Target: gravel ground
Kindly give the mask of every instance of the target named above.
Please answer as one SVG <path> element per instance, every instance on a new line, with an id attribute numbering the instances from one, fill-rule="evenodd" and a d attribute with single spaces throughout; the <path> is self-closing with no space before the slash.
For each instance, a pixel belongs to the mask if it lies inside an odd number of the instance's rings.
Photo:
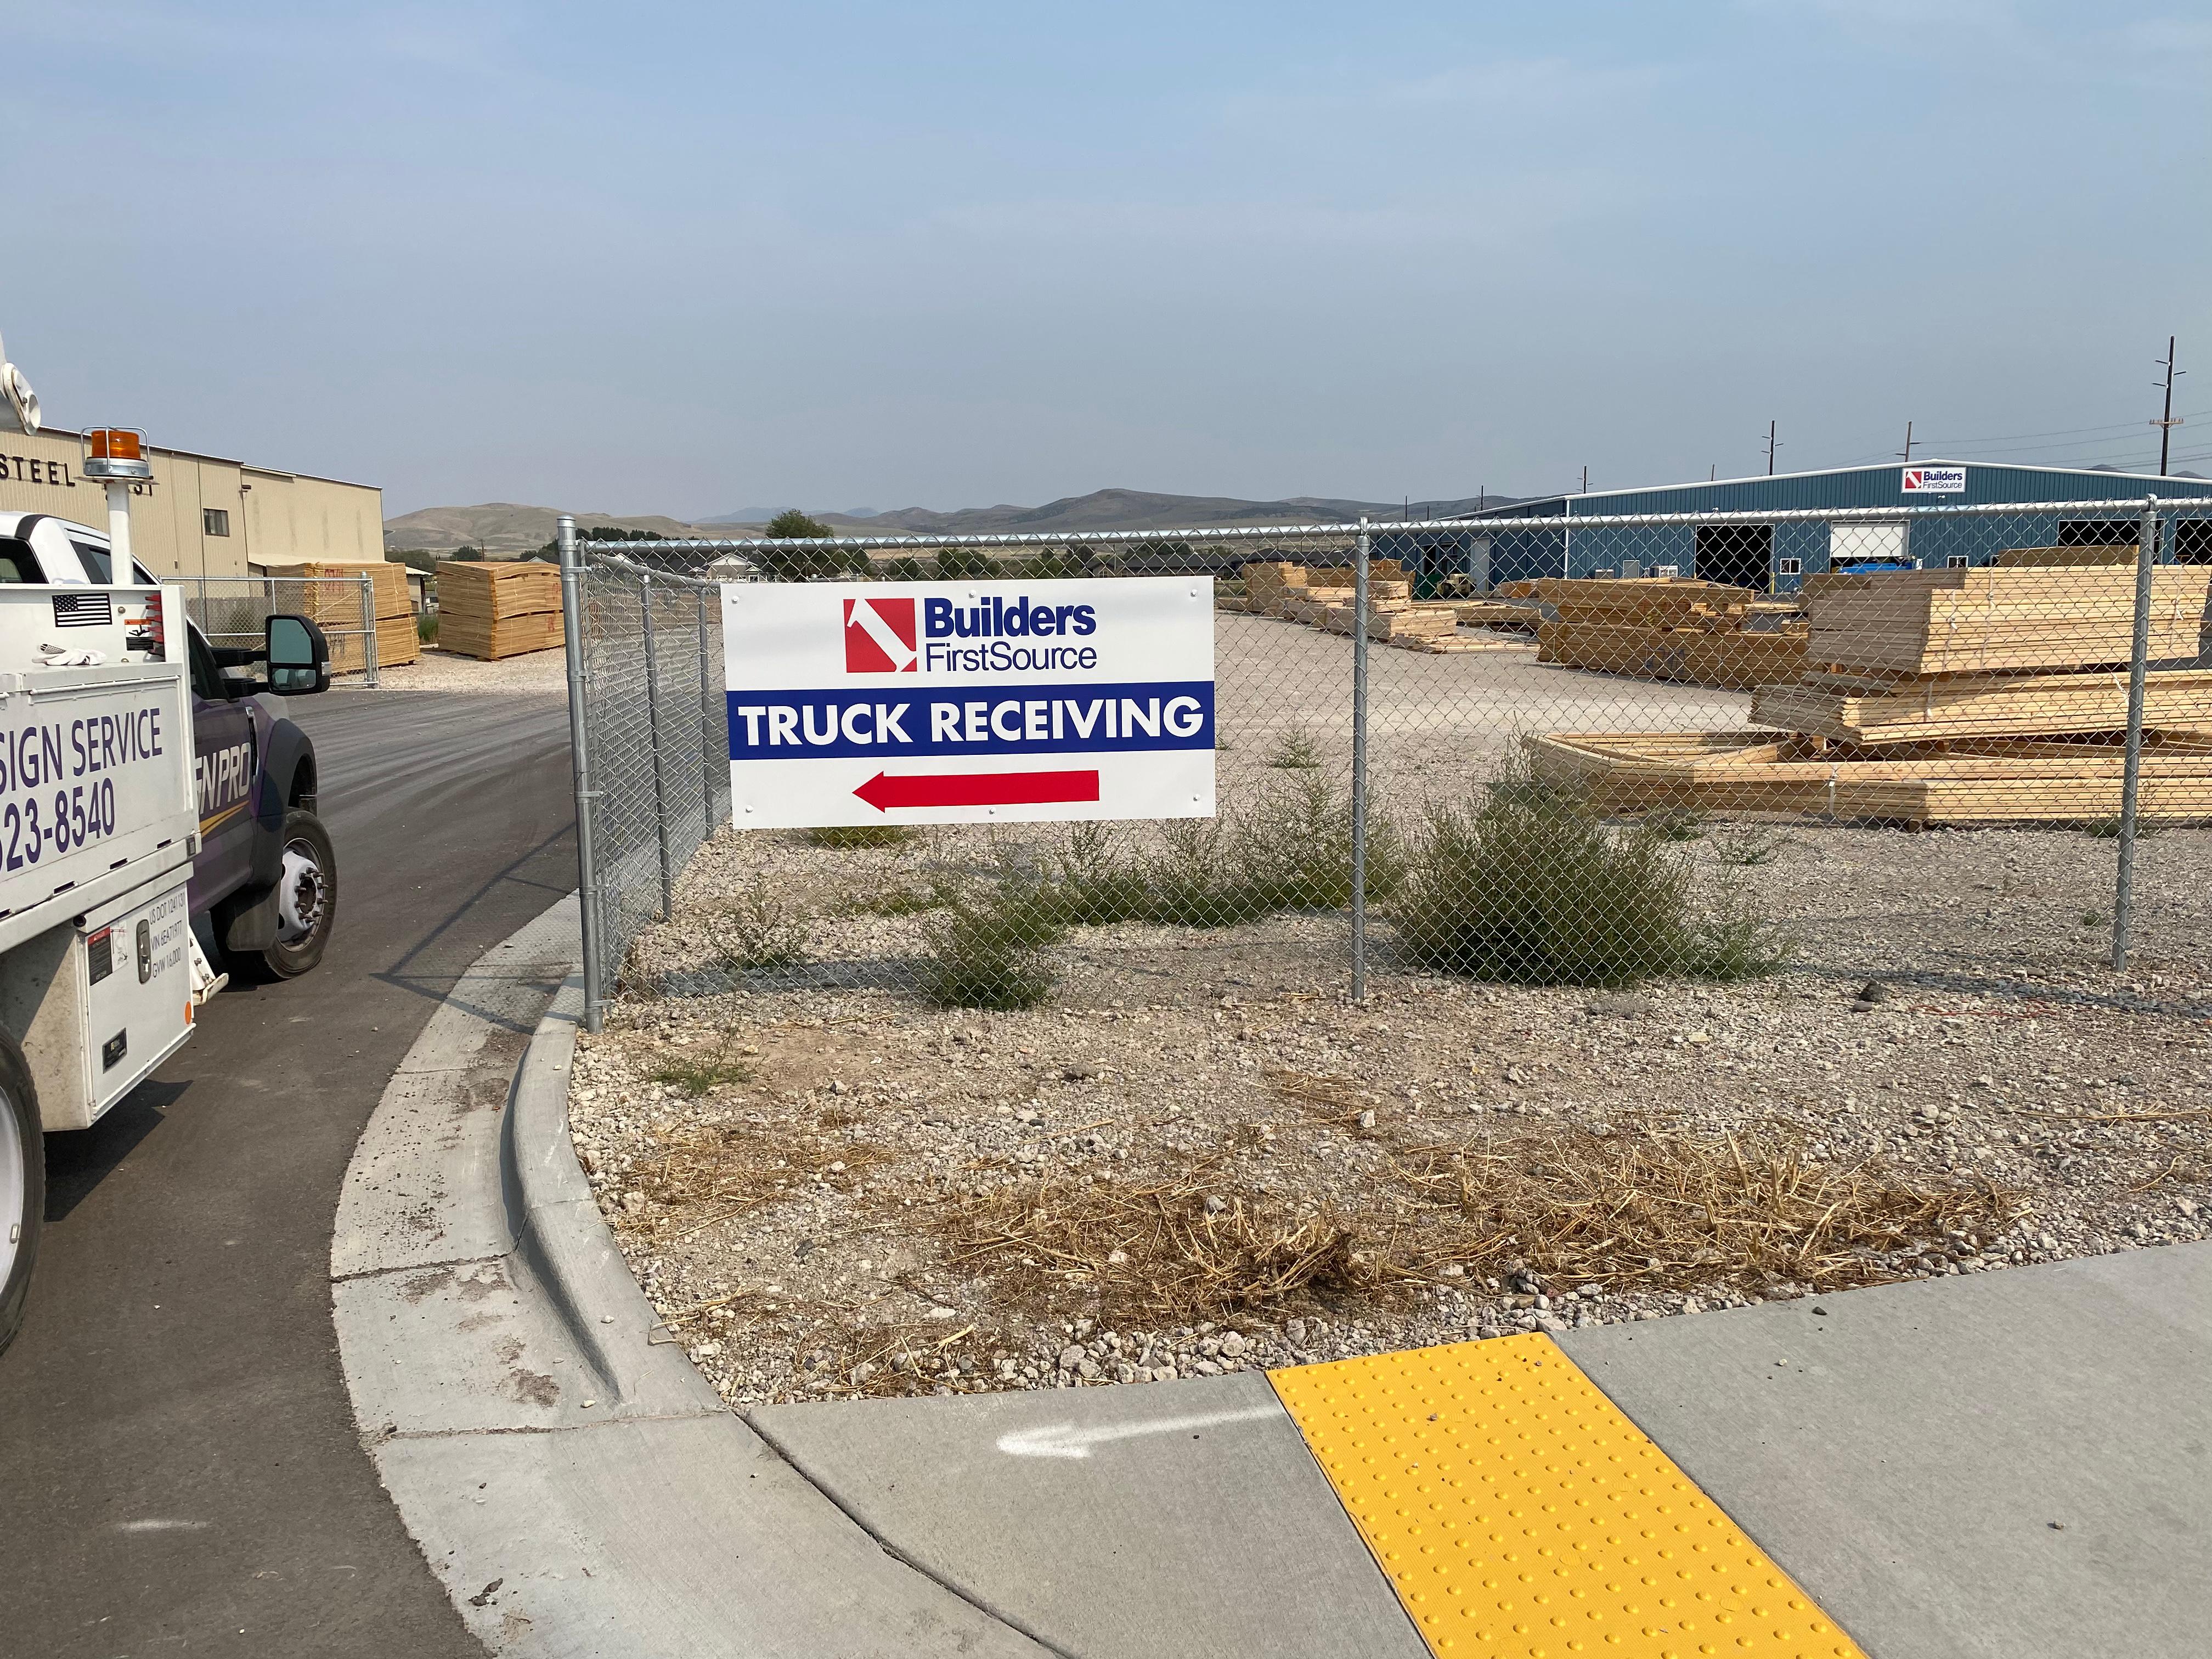
<path id="1" fill-rule="evenodd" d="M 722 835 L 684 878 L 677 917 L 643 936 L 607 1031 L 582 1043 L 572 1092 L 571 1131 L 605 1216 L 669 1329 L 731 1401 L 1091 1384 L 1286 1364 L 1498 1333 L 1643 1318 L 1900 1278 L 1972 1272 L 2205 1237 L 2211 1212 L 2212 832 L 2170 830 L 2144 842 L 2136 957 L 2124 976 L 2106 968 L 2113 844 L 2057 830 L 1933 833 L 1753 825 L 1687 843 L 1703 880 L 1738 882 L 1796 939 L 1787 970 L 1738 986 L 1660 983 L 1615 993 L 1485 986 L 1387 970 L 1387 923 L 1367 1006 L 1346 1001 L 1342 917 L 1289 916 L 1228 929 L 1082 928 L 1055 952 L 1064 981 L 1045 1007 L 1012 1014 L 934 1009 L 909 988 L 927 884 L 1042 851 L 1044 837 L 945 830 L 893 848 L 831 851 L 782 834 Z M 769 894 L 805 939 L 805 967 L 733 971 L 726 947 L 764 924 L 745 907 Z M 1224 756 L 1224 790 L 1252 756 Z"/>
<path id="2" fill-rule="evenodd" d="M 537 692 L 566 694 L 565 659 L 560 649 L 540 651 L 491 663 L 427 646 L 416 662 L 380 669 L 380 690 L 481 691 L 507 694 Z M 357 690 L 363 690 L 357 677 L 337 683 Z"/>

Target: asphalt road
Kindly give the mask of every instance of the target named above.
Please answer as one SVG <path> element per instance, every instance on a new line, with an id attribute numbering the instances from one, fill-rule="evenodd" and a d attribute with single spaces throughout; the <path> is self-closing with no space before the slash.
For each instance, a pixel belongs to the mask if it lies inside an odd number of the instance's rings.
<path id="1" fill-rule="evenodd" d="M 336 1202 L 354 1142 L 389 1079 L 452 981 L 478 956 L 575 885 L 565 704 L 551 699 L 341 691 L 292 704 L 317 744 L 340 878 L 338 928 L 325 963 L 301 981 L 228 990 L 204 1012 L 196 1039 L 92 1131 L 49 1139 L 49 1218 L 26 1328 L 0 1364 L 0 1650 L 10 1655 L 141 1659 L 174 1653 L 482 1658 L 395 1515 L 357 1441 L 331 1329 L 327 1255 Z"/>

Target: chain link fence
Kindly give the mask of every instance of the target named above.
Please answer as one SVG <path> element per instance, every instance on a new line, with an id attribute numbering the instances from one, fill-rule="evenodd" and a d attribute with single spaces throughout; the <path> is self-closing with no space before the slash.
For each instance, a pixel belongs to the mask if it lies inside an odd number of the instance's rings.
<path id="1" fill-rule="evenodd" d="M 612 988 L 612 973 L 645 924 L 672 914 L 676 881 L 702 844 L 729 818 L 731 781 L 718 584 L 651 568 L 578 544 L 570 519 L 560 520 L 561 568 L 577 790 L 584 915 L 592 1028 Z"/>
<path id="2" fill-rule="evenodd" d="M 1297 991 L 1364 995 L 1369 971 L 1595 987 L 1752 978 L 1783 963 L 1849 985 L 1902 975 L 1964 986 L 2027 975 L 2055 985 L 2109 964 L 2196 961 L 2212 918 L 2212 501 L 2135 501 L 1579 518 L 1495 513 L 1440 522 L 1034 536 L 653 544 L 654 568 L 563 544 L 594 1018 L 646 922 L 674 913 L 676 884 L 700 847 L 695 935 L 629 968 L 665 987 L 871 988 L 978 1006 Z M 1171 574 L 1214 584 L 1218 811 L 1212 817 L 1152 823 L 941 824 L 920 810 L 863 829 L 728 834 L 729 751 L 718 605 L 695 573 L 714 562 L 777 579 L 1018 580 Z"/>
<path id="3" fill-rule="evenodd" d="M 304 616 L 318 623 L 328 642 L 333 673 L 362 673 L 366 687 L 380 686 L 376 625 L 377 601 L 370 575 L 355 577 L 298 577 L 264 575 L 231 577 L 177 577 L 170 583 L 185 592 L 188 617 L 217 649 L 257 649 L 264 646 L 266 620 L 276 613 Z"/>

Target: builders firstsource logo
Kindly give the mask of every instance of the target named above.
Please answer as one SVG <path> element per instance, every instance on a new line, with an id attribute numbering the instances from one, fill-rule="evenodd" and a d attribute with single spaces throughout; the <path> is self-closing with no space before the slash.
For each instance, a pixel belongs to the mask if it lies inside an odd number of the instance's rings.
<path id="1" fill-rule="evenodd" d="M 1902 491 L 1908 494 L 1963 494 L 1966 488 L 1966 470 L 1963 467 L 1908 467 L 1902 471 Z"/>
<path id="2" fill-rule="evenodd" d="M 846 672 L 851 674 L 927 672 L 932 673 L 1030 672 L 1053 670 L 1090 671 L 1099 666 L 1098 652 L 1089 641 L 1100 631 L 1096 605 L 1090 603 L 1040 603 L 1025 595 L 986 594 L 964 602 L 942 597 L 915 599 L 848 599 L 843 601 Z"/>

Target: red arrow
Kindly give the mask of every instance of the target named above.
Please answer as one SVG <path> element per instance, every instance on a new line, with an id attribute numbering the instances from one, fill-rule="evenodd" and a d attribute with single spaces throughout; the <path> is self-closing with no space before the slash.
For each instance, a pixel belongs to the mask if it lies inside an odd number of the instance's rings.
<path id="1" fill-rule="evenodd" d="M 976 806 L 1098 801 L 1099 773 L 1093 771 L 927 775 L 892 777 L 880 772 L 852 793 L 882 812 L 896 808 L 940 806 Z"/>

